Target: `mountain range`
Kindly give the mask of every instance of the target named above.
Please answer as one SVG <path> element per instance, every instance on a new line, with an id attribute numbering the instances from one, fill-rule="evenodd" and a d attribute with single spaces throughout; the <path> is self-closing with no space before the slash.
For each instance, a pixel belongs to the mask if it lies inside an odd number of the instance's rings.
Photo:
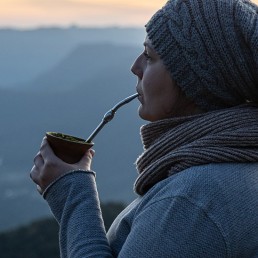
<path id="1" fill-rule="evenodd" d="M 0 28 L 0 86 L 4 87 L 19 86 L 20 83 L 29 81 L 57 64 L 70 52 L 77 48 L 81 44 L 88 44 L 109 43 L 119 45 L 140 46 L 144 40 L 145 32 L 143 28 L 121 28 L 117 27 L 103 28 L 86 28 L 72 26 L 74 27 L 62 28 L 42 28 L 27 30 L 8 29 Z"/>
<path id="2" fill-rule="evenodd" d="M 137 43 L 136 36 L 144 33 L 139 29 L 121 29 L 117 28 L 95 29 L 86 29 L 70 28 L 66 30 L 62 29 L 44 29 L 31 31 L 0 30 L 0 42 L 4 42 L 5 51 L 0 52 L 0 57 L 8 53 L 13 51 L 14 45 L 24 46 L 8 57 L 5 69 L 1 69 L 4 65 L 4 60 L 0 58 L 0 71 L 8 71 L 4 76 L 0 76 L 0 114 L 1 121 L 0 134 L 0 199 L 1 209 L 0 232 L 51 214 L 45 202 L 37 192 L 29 177 L 29 173 L 33 163 L 33 159 L 38 151 L 42 139 L 47 131 L 56 131 L 71 134 L 85 139 L 99 123 L 106 112 L 122 99 L 134 93 L 137 81 L 135 77 L 130 71 L 130 67 L 134 60 L 141 51 L 143 38 Z M 93 168 L 97 174 L 97 183 L 101 201 L 117 201 L 127 203 L 134 199 L 133 184 L 137 176 L 137 172 L 134 163 L 137 157 L 142 151 L 139 129 L 145 122 L 138 117 L 137 113 L 138 101 L 134 101 L 118 110 L 114 119 L 104 127 L 94 141 L 95 154 Z M 46 49 L 40 53 L 42 46 L 47 42 L 51 42 Z M 1 41 L 5 35 L 9 35 L 10 46 L 8 49 L 8 40 Z M 33 38 L 35 42 L 29 46 L 24 44 Z M 37 60 L 39 64 L 35 65 L 31 60 Z M 19 71 L 23 71 L 24 75 L 20 76 Z M 69 44 L 64 39 L 70 39 Z M 13 41 L 10 40 L 12 34 Z"/>

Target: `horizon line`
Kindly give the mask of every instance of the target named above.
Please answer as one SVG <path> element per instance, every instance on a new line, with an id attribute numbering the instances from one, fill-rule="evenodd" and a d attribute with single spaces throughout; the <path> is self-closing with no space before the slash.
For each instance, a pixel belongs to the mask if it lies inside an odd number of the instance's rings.
<path id="1" fill-rule="evenodd" d="M 144 31 L 144 26 L 128 25 L 77 25 L 71 24 L 69 25 L 39 25 L 24 27 L 15 26 L 11 25 L 0 25 L 0 30 L 11 30 L 30 31 L 36 30 L 53 29 L 98 29 L 143 29 Z"/>

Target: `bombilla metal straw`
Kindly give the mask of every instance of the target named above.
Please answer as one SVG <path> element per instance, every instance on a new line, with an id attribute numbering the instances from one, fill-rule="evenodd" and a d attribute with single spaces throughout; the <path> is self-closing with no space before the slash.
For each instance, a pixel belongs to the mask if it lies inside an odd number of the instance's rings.
<path id="1" fill-rule="evenodd" d="M 109 122 L 113 119 L 116 112 L 119 108 L 126 104 L 130 102 L 138 96 L 138 93 L 136 93 L 126 98 L 118 103 L 111 109 L 105 114 L 101 122 L 92 133 L 88 138 L 86 141 L 88 143 L 92 142 L 93 138 L 95 138 L 95 137 L 104 126 L 105 124 Z"/>

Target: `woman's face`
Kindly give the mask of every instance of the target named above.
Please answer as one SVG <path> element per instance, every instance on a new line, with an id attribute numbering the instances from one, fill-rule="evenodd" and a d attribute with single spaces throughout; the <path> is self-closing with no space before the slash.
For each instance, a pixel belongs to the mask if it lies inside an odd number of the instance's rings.
<path id="1" fill-rule="evenodd" d="M 181 109 L 179 104 L 181 92 L 177 85 L 175 81 L 173 81 L 168 71 L 165 67 L 161 59 L 152 46 L 151 42 L 147 37 L 144 43 L 144 51 L 137 58 L 132 66 L 131 70 L 138 78 L 136 89 L 139 94 L 139 100 L 141 104 L 139 108 L 139 115 L 142 119 L 150 121 L 155 121 L 174 116 L 177 116 L 182 114 L 184 110 Z"/>

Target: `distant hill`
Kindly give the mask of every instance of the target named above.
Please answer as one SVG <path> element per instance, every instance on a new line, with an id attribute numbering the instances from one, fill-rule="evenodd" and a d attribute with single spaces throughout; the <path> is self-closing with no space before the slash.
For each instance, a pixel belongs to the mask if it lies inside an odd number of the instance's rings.
<path id="1" fill-rule="evenodd" d="M 99 86 L 102 91 L 109 87 L 111 83 L 118 85 L 110 87 L 116 87 L 121 90 L 121 93 L 124 92 L 125 84 L 129 86 L 128 84 L 132 83 L 131 92 L 135 90 L 135 76 L 133 76 L 130 70 L 131 65 L 142 50 L 142 47 L 117 45 L 108 43 L 98 43 L 96 44 L 84 44 L 80 45 L 68 54 L 55 66 L 44 73 L 41 74 L 32 81 L 23 85 L 22 89 L 40 91 L 66 91 L 73 90 L 77 87 L 81 88 L 80 90 L 88 89 L 90 87 L 94 87 L 95 91 Z"/>
<path id="2" fill-rule="evenodd" d="M 20 227 L 15 230 L 5 232 L 0 234 L 0 253 L 2 258 L 55 258 L 59 257 L 58 230 L 58 226 L 56 221 L 52 218 L 43 218 L 45 219 L 38 220 L 26 226 Z M 108 229 L 115 218 L 121 211 L 124 207 L 124 205 L 120 203 L 107 203 L 101 205 L 102 212 L 106 230 Z"/>
<path id="3" fill-rule="evenodd" d="M 0 200 L 1 210 L 0 231 L 26 223 L 34 219 L 50 214 L 48 207 L 36 191 L 29 177 L 29 172 L 33 164 L 33 159 L 39 148 L 42 138 L 46 131 L 58 131 L 72 134 L 84 138 L 88 136 L 101 120 L 105 112 L 123 98 L 135 92 L 136 78 L 130 71 L 130 66 L 134 59 L 141 49 L 133 46 L 118 46 L 109 43 L 103 44 L 88 44 L 80 45 L 70 52 L 51 69 L 41 74 L 34 80 L 29 81 L 26 85 L 9 89 L 0 89 L 0 117 L 1 121 L 0 134 Z M 126 203 L 132 200 L 135 196 L 133 192 L 133 183 L 137 175 L 134 162 L 142 150 L 139 134 L 139 126 L 145 122 L 138 118 L 137 111 L 139 100 L 135 100 L 118 111 L 113 121 L 106 125 L 94 141 L 96 153 L 94 159 L 93 168 L 97 173 L 97 183 L 101 200 L 106 201 L 122 201 Z"/>
<path id="4" fill-rule="evenodd" d="M 43 72 L 47 71 L 53 67 L 71 51 L 81 44 L 110 43 L 120 45 L 141 45 L 145 36 L 144 28 L 89 28 L 72 27 L 68 28 L 45 28 L 29 30 L 0 29 L 0 87 L 20 87 L 20 83 L 29 81 L 33 79 Z"/>

